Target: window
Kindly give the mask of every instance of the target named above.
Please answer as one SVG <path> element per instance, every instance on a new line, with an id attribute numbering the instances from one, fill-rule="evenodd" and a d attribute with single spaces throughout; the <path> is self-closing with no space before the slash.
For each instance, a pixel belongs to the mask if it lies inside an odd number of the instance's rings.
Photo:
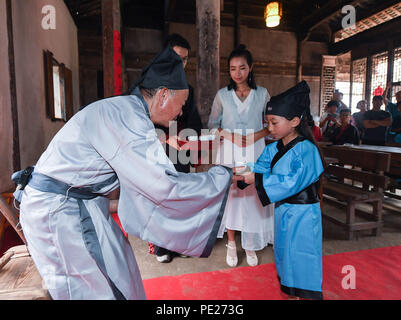
<path id="1" fill-rule="evenodd" d="M 352 63 L 352 93 L 351 108 L 353 112 L 357 111 L 356 107 L 358 102 L 365 99 L 366 74 L 367 58 L 361 58 L 363 59 L 354 60 Z"/>
<path id="2" fill-rule="evenodd" d="M 46 95 L 47 115 L 54 121 L 67 121 L 73 116 L 72 93 L 72 72 L 62 63 L 60 63 L 55 59 L 50 51 L 44 51 L 45 70 L 46 90 Z"/>
<path id="3" fill-rule="evenodd" d="M 393 78 L 393 82 L 401 82 L 401 48 L 397 48 L 394 52 L 394 61 Z M 392 93 L 391 99 L 394 104 L 395 102 L 395 94 L 400 91 L 401 91 L 401 85 L 396 85 L 398 86 L 393 86 L 391 95 Z"/>
<path id="4" fill-rule="evenodd" d="M 387 82 L 388 60 L 388 52 L 383 52 L 372 57 L 372 69 L 371 92 L 371 97 L 378 95 L 383 95 Z"/>

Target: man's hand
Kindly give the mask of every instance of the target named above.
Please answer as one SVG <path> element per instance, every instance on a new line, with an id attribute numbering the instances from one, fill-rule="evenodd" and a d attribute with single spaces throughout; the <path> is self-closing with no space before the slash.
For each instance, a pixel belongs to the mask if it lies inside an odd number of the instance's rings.
<path id="1" fill-rule="evenodd" d="M 178 150 L 180 150 L 181 149 L 179 144 L 178 141 L 179 140 L 178 136 L 169 136 L 169 137 L 166 142 L 168 144 L 172 147 Z"/>

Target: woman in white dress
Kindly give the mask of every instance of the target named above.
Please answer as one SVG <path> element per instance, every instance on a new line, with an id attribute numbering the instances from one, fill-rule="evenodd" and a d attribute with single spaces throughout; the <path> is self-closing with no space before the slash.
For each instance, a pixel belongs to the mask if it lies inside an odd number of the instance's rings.
<path id="1" fill-rule="evenodd" d="M 256 86 L 252 69 L 253 65 L 253 57 L 243 44 L 236 49 L 232 52 L 228 60 L 230 76 L 230 84 L 226 87 L 219 90 L 214 100 L 208 124 L 210 129 L 217 129 L 221 138 L 221 143 L 216 156 L 216 163 L 232 167 L 257 160 L 265 146 L 265 138 L 269 133 L 263 124 L 265 106 L 271 97 L 265 87 Z M 263 207 L 258 197 L 255 188 L 240 189 L 235 182 L 231 187 L 218 237 L 222 238 L 226 229 L 228 238 L 226 262 L 229 266 L 235 267 L 238 262 L 235 238 L 235 231 L 241 231 L 242 248 L 246 250 L 247 263 L 251 266 L 255 266 L 259 263 L 255 251 L 261 250 L 269 244 L 273 244 L 274 205 Z"/>

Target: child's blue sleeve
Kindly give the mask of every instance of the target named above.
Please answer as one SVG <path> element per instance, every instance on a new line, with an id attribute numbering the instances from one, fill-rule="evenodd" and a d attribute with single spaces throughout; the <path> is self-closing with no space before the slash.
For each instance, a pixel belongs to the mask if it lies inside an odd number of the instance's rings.
<path id="1" fill-rule="evenodd" d="M 271 158 L 269 150 L 269 148 L 267 145 L 261 155 L 256 162 L 257 163 L 248 163 L 247 166 L 250 167 L 251 171 L 257 173 L 266 174 L 270 173 L 270 168 Z"/>
<path id="2" fill-rule="evenodd" d="M 298 155 L 294 152 L 289 152 L 279 161 L 286 161 L 290 163 L 288 172 L 262 174 L 258 173 L 255 174 L 255 186 L 258 192 L 259 197 L 264 205 L 280 201 L 288 198 L 300 192 L 313 183 L 316 182 L 323 171 L 322 163 L 319 154 L 316 152 L 312 152 L 301 155 Z"/>

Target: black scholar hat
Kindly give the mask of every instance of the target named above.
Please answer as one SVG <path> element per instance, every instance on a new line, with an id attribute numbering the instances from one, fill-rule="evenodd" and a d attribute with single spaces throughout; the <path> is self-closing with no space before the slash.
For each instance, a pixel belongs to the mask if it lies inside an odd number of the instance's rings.
<path id="1" fill-rule="evenodd" d="M 272 97 L 270 101 L 267 104 L 266 110 L 266 114 L 275 115 L 281 116 L 291 120 L 295 117 L 299 117 L 300 118 L 304 115 L 310 114 L 310 89 L 306 81 L 302 81 L 295 86 L 280 94 Z"/>
<path id="2" fill-rule="evenodd" d="M 149 89 L 154 89 L 162 87 L 165 87 L 172 90 L 181 90 L 188 89 L 188 84 L 187 82 L 183 64 L 181 59 L 169 45 L 161 52 L 142 70 L 141 77 L 136 83 L 136 86 L 140 86 Z"/>

